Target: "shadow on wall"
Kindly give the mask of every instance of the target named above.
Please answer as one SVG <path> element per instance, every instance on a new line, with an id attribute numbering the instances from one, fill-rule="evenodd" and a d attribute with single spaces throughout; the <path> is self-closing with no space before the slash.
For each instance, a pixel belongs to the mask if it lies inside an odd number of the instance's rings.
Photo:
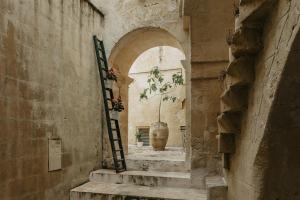
<path id="1" fill-rule="evenodd" d="M 300 199 L 300 126 L 300 67 L 300 32 L 299 30 L 294 41 L 282 74 L 280 82 L 276 92 L 273 106 L 269 118 L 267 126 L 267 131 L 265 134 L 256 163 L 257 171 L 261 171 L 265 169 L 262 174 L 261 180 L 263 181 L 262 195 L 260 199 L 267 199 L 282 200 L 286 199 L 291 200 L 296 200 Z"/>

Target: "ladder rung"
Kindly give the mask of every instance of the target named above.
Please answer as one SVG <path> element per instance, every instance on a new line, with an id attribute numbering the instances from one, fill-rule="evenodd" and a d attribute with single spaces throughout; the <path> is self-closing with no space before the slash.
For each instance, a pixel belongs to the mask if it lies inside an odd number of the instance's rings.
<path id="1" fill-rule="evenodd" d="M 103 52 L 103 49 L 98 47 L 97 46 L 97 50 L 99 50 Z"/>
<path id="2" fill-rule="evenodd" d="M 118 150 L 114 150 L 119 152 L 122 151 L 123 151 L 123 149 L 116 149 Z"/>
<path id="3" fill-rule="evenodd" d="M 112 128 L 112 131 L 117 131 L 117 129 L 116 128 Z"/>
<path id="4" fill-rule="evenodd" d="M 118 138 L 116 139 L 112 139 L 115 141 L 120 141 L 122 139 Z"/>
<path id="5" fill-rule="evenodd" d="M 105 88 L 105 90 L 112 91 L 112 88 Z"/>
<path id="6" fill-rule="evenodd" d="M 117 160 L 119 162 L 121 162 L 125 160 L 122 158 Z"/>

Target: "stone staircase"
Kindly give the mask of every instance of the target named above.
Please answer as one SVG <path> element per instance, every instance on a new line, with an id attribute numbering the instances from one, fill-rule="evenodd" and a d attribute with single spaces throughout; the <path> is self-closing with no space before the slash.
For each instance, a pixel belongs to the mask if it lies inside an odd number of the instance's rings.
<path id="1" fill-rule="evenodd" d="M 156 151 L 158 152 L 153 151 L 151 147 L 147 147 L 137 148 L 134 146 L 129 146 L 129 154 L 126 158 L 127 169 L 131 171 L 140 171 L 138 170 L 147 171 L 152 171 L 175 172 L 188 172 L 188 168 L 185 161 L 185 154 L 182 148 L 169 147 L 164 151 Z"/>
<path id="2" fill-rule="evenodd" d="M 201 189 L 193 188 L 191 185 L 190 173 L 186 172 L 170 172 L 148 171 L 128 171 L 117 174 L 112 170 L 102 169 L 90 173 L 89 182 L 71 190 L 70 195 L 70 200 L 109 200 L 144 199 L 142 200 L 151 199 L 187 200 L 225 200 L 224 195 L 227 191 L 227 187 L 223 178 L 221 177 L 210 177 L 206 178 L 206 188 Z"/>
<path id="3" fill-rule="evenodd" d="M 230 48 L 230 54 L 229 58 L 230 62 L 226 70 L 226 77 L 224 81 L 225 89 L 220 98 L 221 100 L 221 114 L 217 117 L 219 133 L 218 138 L 218 151 L 223 154 L 223 167 L 228 170 L 230 169 L 230 157 L 234 155 L 236 149 L 235 145 L 236 143 L 237 135 L 241 134 L 241 128 L 243 116 L 247 110 L 248 104 L 248 92 L 255 79 L 255 60 L 259 52 L 263 47 L 261 38 L 263 33 L 262 27 L 266 18 L 276 2 L 276 0 L 269 0 L 255 1 L 241 0 L 240 2 L 238 14 L 236 16 L 236 20 L 234 33 L 228 36 L 227 41 Z"/>
<path id="4" fill-rule="evenodd" d="M 186 172 L 188 171 L 186 166 L 185 161 L 179 160 L 162 160 L 152 159 L 154 160 L 147 159 L 139 160 L 128 157 L 126 160 L 128 170 L 137 171 L 137 170 L 148 171 L 154 171 L 173 172 Z"/>

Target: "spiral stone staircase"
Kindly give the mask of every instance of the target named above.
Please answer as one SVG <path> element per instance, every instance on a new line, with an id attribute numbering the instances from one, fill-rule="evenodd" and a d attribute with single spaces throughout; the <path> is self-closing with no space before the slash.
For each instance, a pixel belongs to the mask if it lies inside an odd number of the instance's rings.
<path id="1" fill-rule="evenodd" d="M 263 47 L 261 39 L 263 32 L 262 28 L 265 19 L 276 2 L 276 0 L 266 0 L 257 2 L 246 0 L 241 0 L 239 9 L 236 13 L 236 20 L 234 33 L 228 36 L 227 41 L 230 47 L 230 62 L 226 70 L 226 77 L 224 81 L 225 85 L 225 90 L 221 97 L 221 113 L 218 117 L 218 122 L 219 134 L 218 138 L 219 142 L 219 153 L 223 153 L 223 168 L 230 169 L 230 155 L 235 154 L 235 142 L 236 138 L 241 132 L 241 126 L 243 118 L 243 115 L 247 109 L 248 103 L 248 92 L 255 78 L 255 59 L 258 53 Z"/>

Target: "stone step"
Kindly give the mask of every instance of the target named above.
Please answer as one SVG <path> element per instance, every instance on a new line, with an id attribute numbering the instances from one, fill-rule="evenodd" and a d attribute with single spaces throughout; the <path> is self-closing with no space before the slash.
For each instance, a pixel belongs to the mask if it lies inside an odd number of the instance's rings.
<path id="1" fill-rule="evenodd" d="M 146 186 L 159 187 L 163 186 L 166 187 L 170 187 L 189 188 L 191 185 L 190 173 L 180 172 L 168 172 L 146 171 L 126 171 L 118 174 L 113 170 L 105 169 L 101 169 L 90 173 L 90 181 L 100 183 L 128 184 Z"/>
<path id="2" fill-rule="evenodd" d="M 173 160 L 140 160 L 128 158 L 126 160 L 127 168 L 128 170 L 133 171 L 152 171 L 171 172 L 188 172 L 185 161 Z"/>
<path id="3" fill-rule="evenodd" d="M 205 180 L 206 187 L 207 191 L 207 200 L 227 200 L 227 195 L 228 187 L 226 182 L 224 178 L 220 176 L 216 176 L 212 177 L 207 177 Z"/>
<path id="4" fill-rule="evenodd" d="M 150 199 L 155 200 L 163 199 L 170 200 L 207 200 L 207 195 L 205 190 L 192 189 L 184 188 L 160 187 L 156 187 L 142 186 L 127 184 L 100 183 L 94 182 L 89 182 L 78 187 L 71 190 L 70 195 L 70 200 L 110 200 L 112 199 L 117 200 L 134 199 L 138 199 L 142 198 L 144 200 Z"/>

